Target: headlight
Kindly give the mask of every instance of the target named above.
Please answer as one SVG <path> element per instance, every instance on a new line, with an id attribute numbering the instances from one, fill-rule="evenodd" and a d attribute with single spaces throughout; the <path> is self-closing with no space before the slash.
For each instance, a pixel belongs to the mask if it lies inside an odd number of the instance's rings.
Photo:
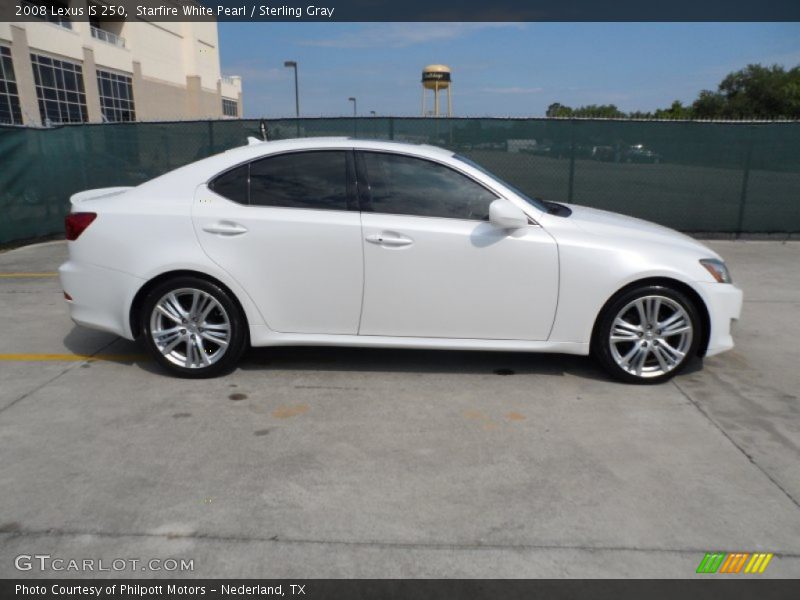
<path id="1" fill-rule="evenodd" d="M 717 259 L 702 259 L 699 261 L 707 271 L 708 270 L 717 282 L 722 283 L 733 283 L 729 272 L 724 262 Z"/>

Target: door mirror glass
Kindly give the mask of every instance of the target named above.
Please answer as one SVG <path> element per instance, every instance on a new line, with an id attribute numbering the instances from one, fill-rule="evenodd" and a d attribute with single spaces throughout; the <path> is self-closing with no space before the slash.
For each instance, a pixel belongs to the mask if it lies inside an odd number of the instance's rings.
<path id="1" fill-rule="evenodd" d="M 504 229 L 516 229 L 524 227 L 528 224 L 528 216 L 519 208 L 506 199 L 497 199 L 492 202 L 489 207 L 489 219 L 491 224 L 496 227 Z"/>

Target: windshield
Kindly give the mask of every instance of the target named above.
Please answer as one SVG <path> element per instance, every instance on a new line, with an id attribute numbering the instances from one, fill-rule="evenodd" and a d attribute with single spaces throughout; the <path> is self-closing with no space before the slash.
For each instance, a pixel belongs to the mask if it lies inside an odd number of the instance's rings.
<path id="1" fill-rule="evenodd" d="M 515 186 L 505 181 L 479 164 L 461 155 L 455 154 L 454 158 L 480 171 L 509 189 L 532 206 L 543 212 L 548 212 L 548 208 L 540 199 L 532 198 L 520 190 Z"/>

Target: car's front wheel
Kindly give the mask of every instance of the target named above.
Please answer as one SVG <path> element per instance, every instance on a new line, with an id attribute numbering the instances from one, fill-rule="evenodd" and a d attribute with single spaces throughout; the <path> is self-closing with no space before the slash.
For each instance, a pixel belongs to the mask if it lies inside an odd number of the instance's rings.
<path id="1" fill-rule="evenodd" d="M 657 285 L 643 285 L 622 293 L 607 304 L 600 315 L 592 343 L 592 351 L 603 367 L 615 378 L 632 383 L 657 383 L 667 380 L 679 372 L 696 354 L 702 335 L 700 318 L 694 302 L 679 290 Z"/>
<path id="2" fill-rule="evenodd" d="M 158 363 L 172 373 L 182 377 L 195 378 L 213 377 L 228 372 L 235 366 L 247 345 L 246 325 L 241 310 L 229 293 L 217 285 L 201 278 L 185 276 L 172 279 L 157 286 L 149 292 L 142 306 L 141 320 L 145 342 Z"/>

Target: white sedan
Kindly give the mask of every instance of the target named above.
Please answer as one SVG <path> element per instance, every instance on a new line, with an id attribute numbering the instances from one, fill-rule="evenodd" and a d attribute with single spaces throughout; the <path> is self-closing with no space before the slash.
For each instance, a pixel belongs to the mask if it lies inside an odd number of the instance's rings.
<path id="1" fill-rule="evenodd" d="M 92 190 L 75 194 L 66 220 L 69 260 L 59 268 L 61 280 L 73 320 L 80 325 L 111 332 L 128 339 L 142 338 L 157 361 L 176 376 L 209 377 L 231 370 L 248 346 L 319 345 L 552 352 L 594 356 L 611 375 L 626 382 L 656 383 L 670 378 L 696 356 L 713 355 L 732 348 L 731 322 L 739 317 L 743 298 L 719 255 L 694 239 L 648 222 L 603 211 L 531 198 L 462 156 L 431 146 L 338 138 L 313 138 L 254 143 L 190 164 L 138 186 Z"/>

